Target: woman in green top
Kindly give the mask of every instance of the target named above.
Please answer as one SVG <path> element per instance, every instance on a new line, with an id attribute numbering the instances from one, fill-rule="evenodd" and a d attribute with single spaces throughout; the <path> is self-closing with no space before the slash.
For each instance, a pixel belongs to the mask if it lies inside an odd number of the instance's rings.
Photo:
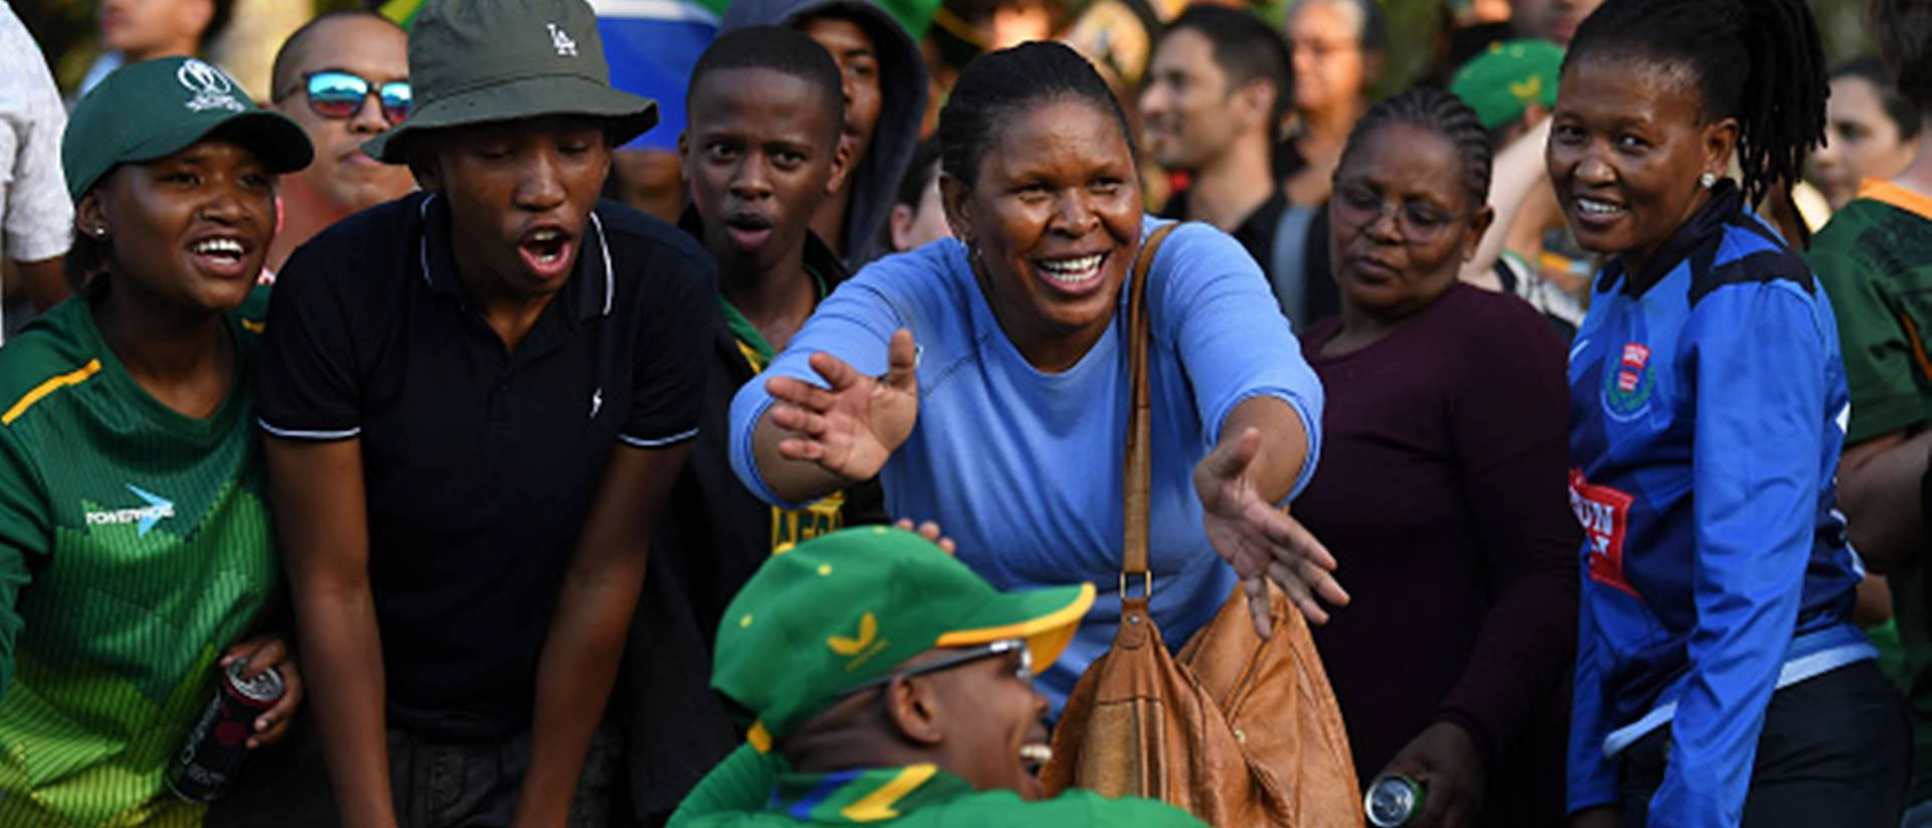
<path id="1" fill-rule="evenodd" d="M 0 706 L 0 825 L 199 825 L 205 809 L 168 793 L 165 776 L 229 663 L 246 658 L 245 676 L 276 667 L 287 685 L 284 697 L 253 723 L 249 748 L 281 739 L 303 685 L 283 641 L 259 631 L 279 580 L 253 427 L 250 364 L 260 326 L 249 302 L 275 227 L 274 175 L 307 166 L 312 147 L 294 122 L 256 108 L 232 77 L 199 60 L 175 58 L 124 66 L 78 103 L 63 139 L 62 163 L 76 207 L 76 242 L 67 264 L 85 287 L 0 349 Z"/>

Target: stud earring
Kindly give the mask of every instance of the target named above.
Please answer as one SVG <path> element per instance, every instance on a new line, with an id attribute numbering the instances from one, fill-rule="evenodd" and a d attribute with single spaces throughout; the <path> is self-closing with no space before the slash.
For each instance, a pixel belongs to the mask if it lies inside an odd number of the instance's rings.
<path id="1" fill-rule="evenodd" d="M 108 229 L 104 226 L 98 226 L 91 229 L 91 234 L 98 239 L 104 239 L 108 234 Z"/>
<path id="2" fill-rule="evenodd" d="M 1711 189 L 1718 180 L 1717 174 L 1707 171 L 1700 175 L 1698 181 L 1701 187 L 1705 189 Z"/>

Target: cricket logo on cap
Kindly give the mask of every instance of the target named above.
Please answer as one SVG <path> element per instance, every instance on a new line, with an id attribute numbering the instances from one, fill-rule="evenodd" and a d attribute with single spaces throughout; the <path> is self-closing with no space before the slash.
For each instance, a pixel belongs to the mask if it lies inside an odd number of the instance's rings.
<path id="1" fill-rule="evenodd" d="M 874 614 L 866 611 L 860 619 L 856 637 L 834 635 L 827 638 L 827 645 L 835 654 L 848 659 L 845 669 L 849 672 L 855 671 L 888 646 L 887 642 L 878 640 L 878 623 Z"/>
<path id="2" fill-rule="evenodd" d="M 187 59 L 177 71 L 177 80 L 194 95 L 185 105 L 191 111 L 200 112 L 212 109 L 225 109 L 235 112 L 245 111 L 247 107 L 233 94 L 235 83 L 225 72 L 199 59 Z"/>
<path id="3" fill-rule="evenodd" d="M 555 23 L 545 23 L 551 38 L 552 44 L 556 51 L 558 56 L 573 57 L 578 57 L 578 45 L 572 38 Z"/>

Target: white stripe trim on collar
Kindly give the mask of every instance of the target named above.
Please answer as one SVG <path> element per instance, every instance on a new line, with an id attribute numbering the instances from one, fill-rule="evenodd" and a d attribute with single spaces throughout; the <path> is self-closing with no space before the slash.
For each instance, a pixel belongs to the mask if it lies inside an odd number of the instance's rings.
<path id="1" fill-rule="evenodd" d="M 264 419 L 258 418 L 257 422 L 260 428 L 272 435 L 283 438 L 307 440 L 339 440 L 358 436 L 361 431 L 360 427 L 343 430 L 301 430 L 280 428 L 271 424 Z"/>
<path id="2" fill-rule="evenodd" d="M 603 260 L 606 280 L 604 301 L 602 315 L 607 316 L 611 315 L 614 291 L 614 273 L 605 233 L 600 220 L 594 208 L 589 214 L 590 220 L 597 232 L 600 249 Z"/>
<path id="3" fill-rule="evenodd" d="M 642 448 L 660 448 L 681 443 L 696 437 L 700 430 L 695 427 L 684 432 L 661 438 L 651 439 L 646 439 L 634 437 L 622 433 L 618 434 L 619 439 L 630 445 Z"/>

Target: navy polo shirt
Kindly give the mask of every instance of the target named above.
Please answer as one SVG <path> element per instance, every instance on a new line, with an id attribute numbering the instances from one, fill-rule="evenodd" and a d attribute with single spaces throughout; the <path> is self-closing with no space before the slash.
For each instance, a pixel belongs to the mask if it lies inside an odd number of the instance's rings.
<path id="1" fill-rule="evenodd" d="M 386 674 L 389 723 L 434 739 L 495 739 L 529 726 L 538 660 L 562 580 L 610 452 L 621 443 L 643 448 L 672 447 L 696 436 L 717 304 L 711 258 L 678 229 L 612 202 L 598 203 L 581 237 L 575 270 L 520 345 L 508 350 L 467 298 L 450 249 L 449 211 L 441 196 L 419 193 L 344 219 L 299 249 L 281 272 L 271 300 L 257 392 L 261 428 L 277 438 L 317 441 L 359 438 L 364 466 L 372 588 Z"/>

